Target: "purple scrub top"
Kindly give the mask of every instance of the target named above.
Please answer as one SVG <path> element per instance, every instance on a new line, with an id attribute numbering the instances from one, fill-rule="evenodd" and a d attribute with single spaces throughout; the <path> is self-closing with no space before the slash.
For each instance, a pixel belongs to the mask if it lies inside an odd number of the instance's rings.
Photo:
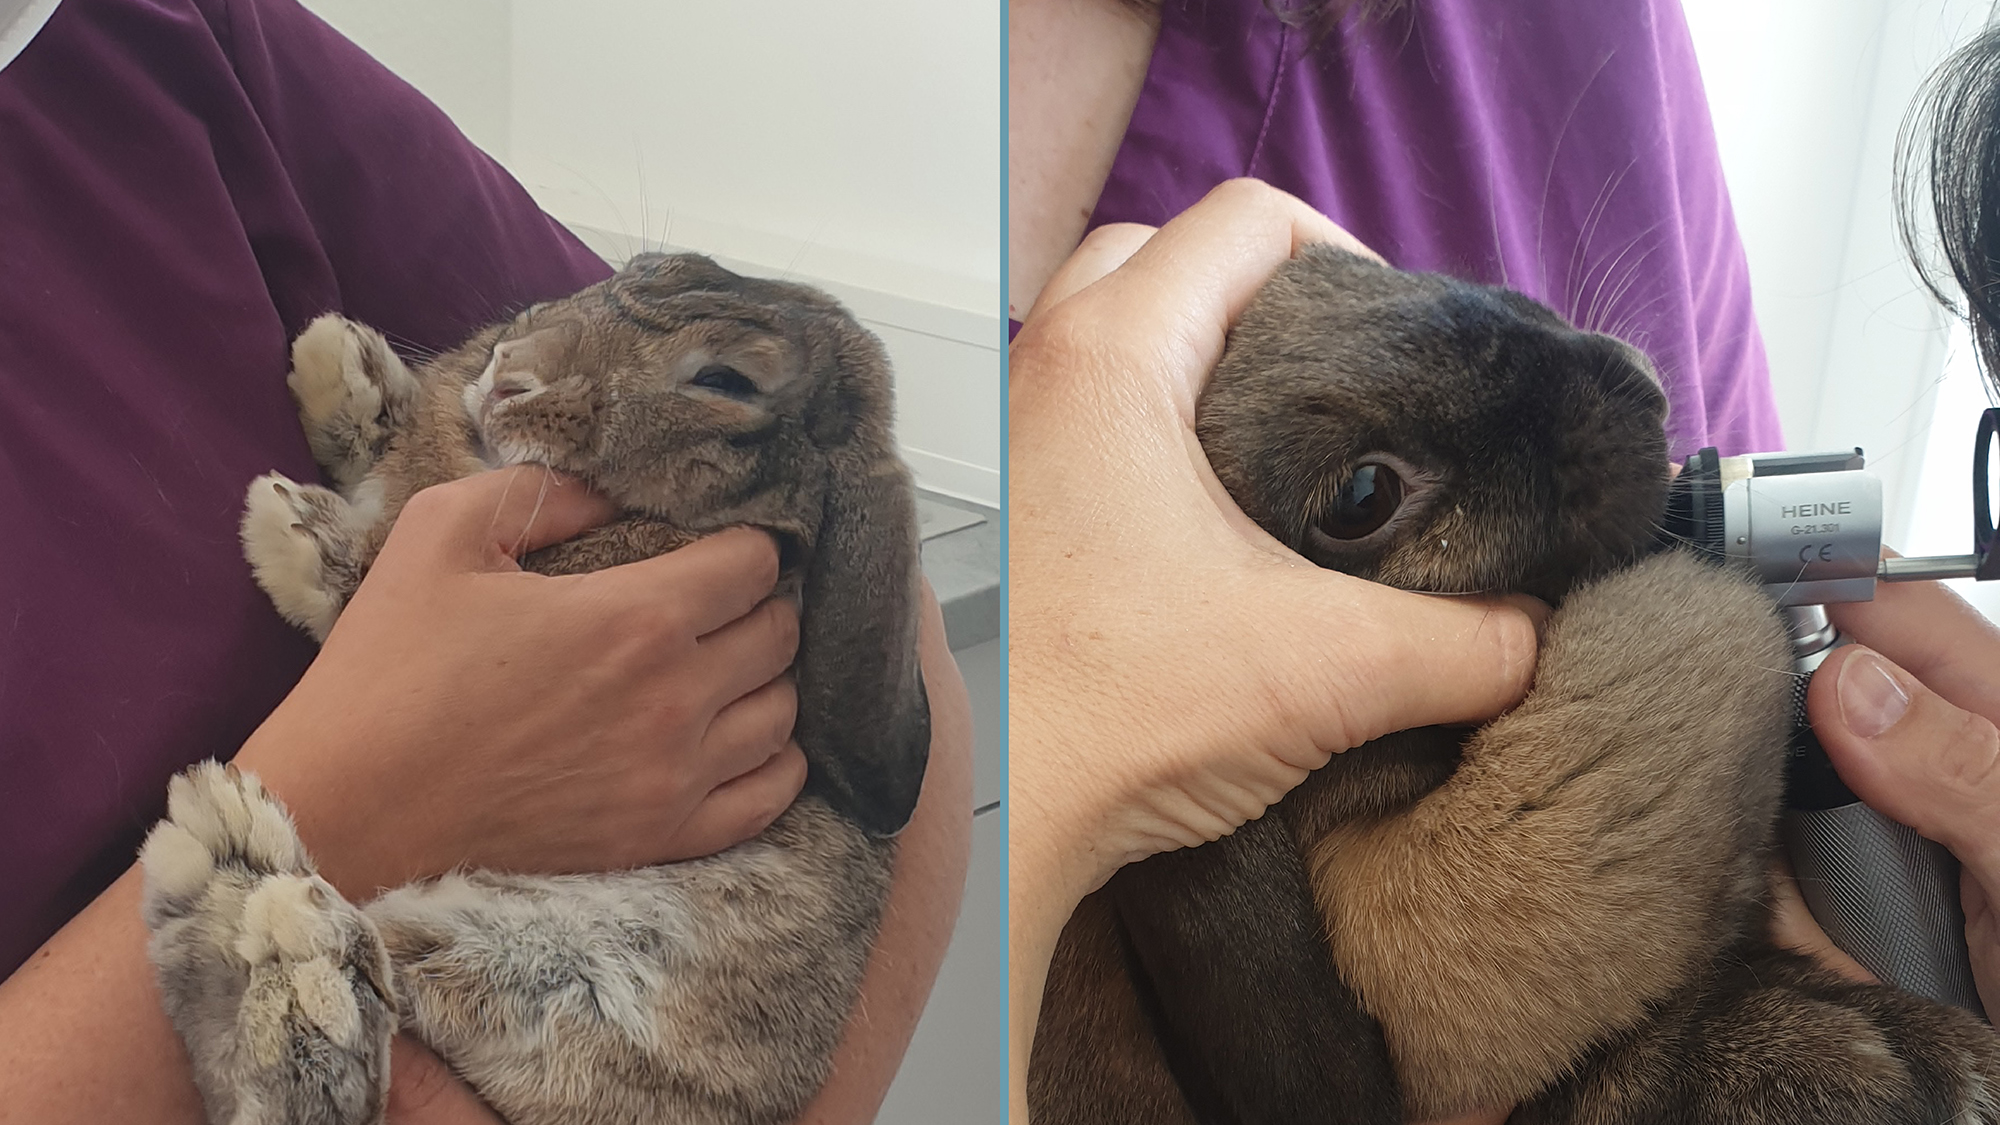
<path id="1" fill-rule="evenodd" d="M 253 582 L 236 538 L 246 484 L 265 470 L 317 479 L 284 382 L 289 339 L 317 314 L 334 310 L 376 326 L 412 352 L 450 348 L 484 324 L 606 276 L 609 272 L 422 97 L 290 0 L 66 0 L 16 60 L 0 71 L 0 554 L 0 977 L 7 974 L 131 863 L 143 833 L 162 811 L 167 777 L 199 758 L 229 756 L 298 678 L 314 649 L 278 617 Z"/>
<path id="2" fill-rule="evenodd" d="M 1407 0 L 1403 10 L 1380 19 L 1345 18 L 1322 39 L 1281 22 L 1261 0 L 1165 0 L 1158 40 L 1135 111 L 1090 225 L 1124 221 L 1161 225 L 1228 177 L 1256 176 L 1303 198 L 1398 266 L 1512 286 L 1548 303 L 1582 326 L 1613 333 L 1644 349 L 1660 367 L 1671 404 L 1670 442 L 1676 457 L 1711 443 L 1727 454 L 1783 447 L 1762 344 L 1753 315 L 1745 257 L 1736 231 L 1691 39 L 1678 0 Z"/>

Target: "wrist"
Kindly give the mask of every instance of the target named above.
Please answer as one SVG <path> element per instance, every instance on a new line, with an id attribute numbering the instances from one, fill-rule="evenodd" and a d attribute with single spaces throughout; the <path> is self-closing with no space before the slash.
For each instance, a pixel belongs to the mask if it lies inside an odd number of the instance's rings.
<path id="1" fill-rule="evenodd" d="M 336 735 L 338 724 L 298 725 L 275 713 L 248 738 L 232 762 L 252 775 L 285 806 L 319 874 L 353 902 L 371 900 L 379 891 L 443 872 L 452 865 L 426 861 L 426 849 L 403 829 L 410 819 L 397 814 L 386 786 L 372 786 L 352 767 L 350 747 Z"/>
<path id="2" fill-rule="evenodd" d="M 1107 791 L 1105 775 L 1119 772 L 1111 744 L 1078 725 L 1047 721 L 1045 713 L 1031 720 L 1017 712 L 1010 728 L 1009 831 L 1009 900 L 1023 906 L 1022 894 L 1052 903 L 1059 915 L 1057 927 L 1081 898 L 1103 884 L 1122 865 L 1145 854 L 1128 847 L 1123 824 L 1128 818 L 1117 795 Z M 1051 727 L 1065 731 L 1063 738 L 1053 736 Z"/>

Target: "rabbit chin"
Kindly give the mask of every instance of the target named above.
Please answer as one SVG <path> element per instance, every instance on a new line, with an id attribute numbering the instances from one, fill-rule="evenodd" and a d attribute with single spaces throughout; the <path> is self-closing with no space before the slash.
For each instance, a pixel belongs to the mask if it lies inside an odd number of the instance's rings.
<path id="1" fill-rule="evenodd" d="M 551 450 L 539 443 L 509 436 L 485 433 L 482 428 L 475 454 L 491 470 L 529 463 L 544 465 L 562 471 L 573 471 Z"/>

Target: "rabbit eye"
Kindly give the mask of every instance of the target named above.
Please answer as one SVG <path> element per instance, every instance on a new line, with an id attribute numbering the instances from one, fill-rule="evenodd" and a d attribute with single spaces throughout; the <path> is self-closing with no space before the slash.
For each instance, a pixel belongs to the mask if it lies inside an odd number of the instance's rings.
<path id="1" fill-rule="evenodd" d="M 1386 524 L 1400 506 L 1404 495 L 1403 481 L 1391 467 L 1378 463 L 1363 463 L 1340 489 L 1329 509 L 1318 522 L 1319 529 L 1331 538 L 1345 540 L 1360 540 Z"/>
<path id="2" fill-rule="evenodd" d="M 702 368 L 691 381 L 691 385 L 715 391 L 728 397 L 747 400 L 759 392 L 754 382 L 733 368 L 725 365 L 714 364 Z"/>

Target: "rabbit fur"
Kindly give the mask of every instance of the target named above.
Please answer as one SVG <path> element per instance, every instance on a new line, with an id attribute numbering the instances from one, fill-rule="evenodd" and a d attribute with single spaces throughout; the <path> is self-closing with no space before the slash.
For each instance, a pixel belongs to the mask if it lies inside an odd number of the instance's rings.
<path id="1" fill-rule="evenodd" d="M 712 857 L 604 875 L 536 876 L 463 870 L 351 904 L 317 875 L 282 806 L 249 774 L 209 761 L 172 780 L 168 813 L 143 846 L 146 923 L 165 1006 L 187 1047 L 210 1120 L 218 1125 L 356 1125 L 383 1119 L 389 1038 L 400 1026 L 416 1033 L 512 1125 L 790 1122 L 821 1085 L 862 976 L 890 881 L 893 841 L 917 800 L 930 727 L 917 661 L 918 548 L 912 484 L 890 437 L 890 372 L 879 343 L 830 297 L 800 285 L 740 277 L 696 255 L 641 255 L 608 281 L 530 309 L 412 372 L 375 331 L 329 314 L 296 340 L 290 381 L 314 455 L 339 491 L 268 475 L 250 484 L 241 535 L 255 576 L 285 617 L 323 639 L 405 504 L 418 489 L 495 467 L 535 461 L 580 477 L 620 507 L 616 521 L 522 559 L 526 570 L 573 574 L 649 557 L 734 524 L 766 528 L 782 541 L 786 584 L 801 600 L 796 738 L 809 760 L 806 793 L 759 836 Z"/>
<path id="2" fill-rule="evenodd" d="M 1479 728 L 1401 731 L 1344 753 L 1235 836 L 1126 867 L 1072 915 L 1051 968 L 1029 1071 L 1036 1125 L 1327 1123 L 1388 1125 L 1516 1104 L 1515 1123 L 2000 1122 L 2000 1036 L 1973 1014 L 1835 975 L 1769 941 L 1769 888 L 1788 727 L 1790 646 L 1771 602 L 1744 577 L 1656 545 L 1668 484 L 1664 396 L 1645 356 L 1511 291 L 1397 270 L 1319 246 L 1284 267 L 1247 309 L 1198 408 L 1197 432 L 1218 476 L 1247 514 L 1312 563 L 1409 589 L 1448 593 L 1528 592 L 1554 604 L 1532 690 L 1514 711 Z"/>

